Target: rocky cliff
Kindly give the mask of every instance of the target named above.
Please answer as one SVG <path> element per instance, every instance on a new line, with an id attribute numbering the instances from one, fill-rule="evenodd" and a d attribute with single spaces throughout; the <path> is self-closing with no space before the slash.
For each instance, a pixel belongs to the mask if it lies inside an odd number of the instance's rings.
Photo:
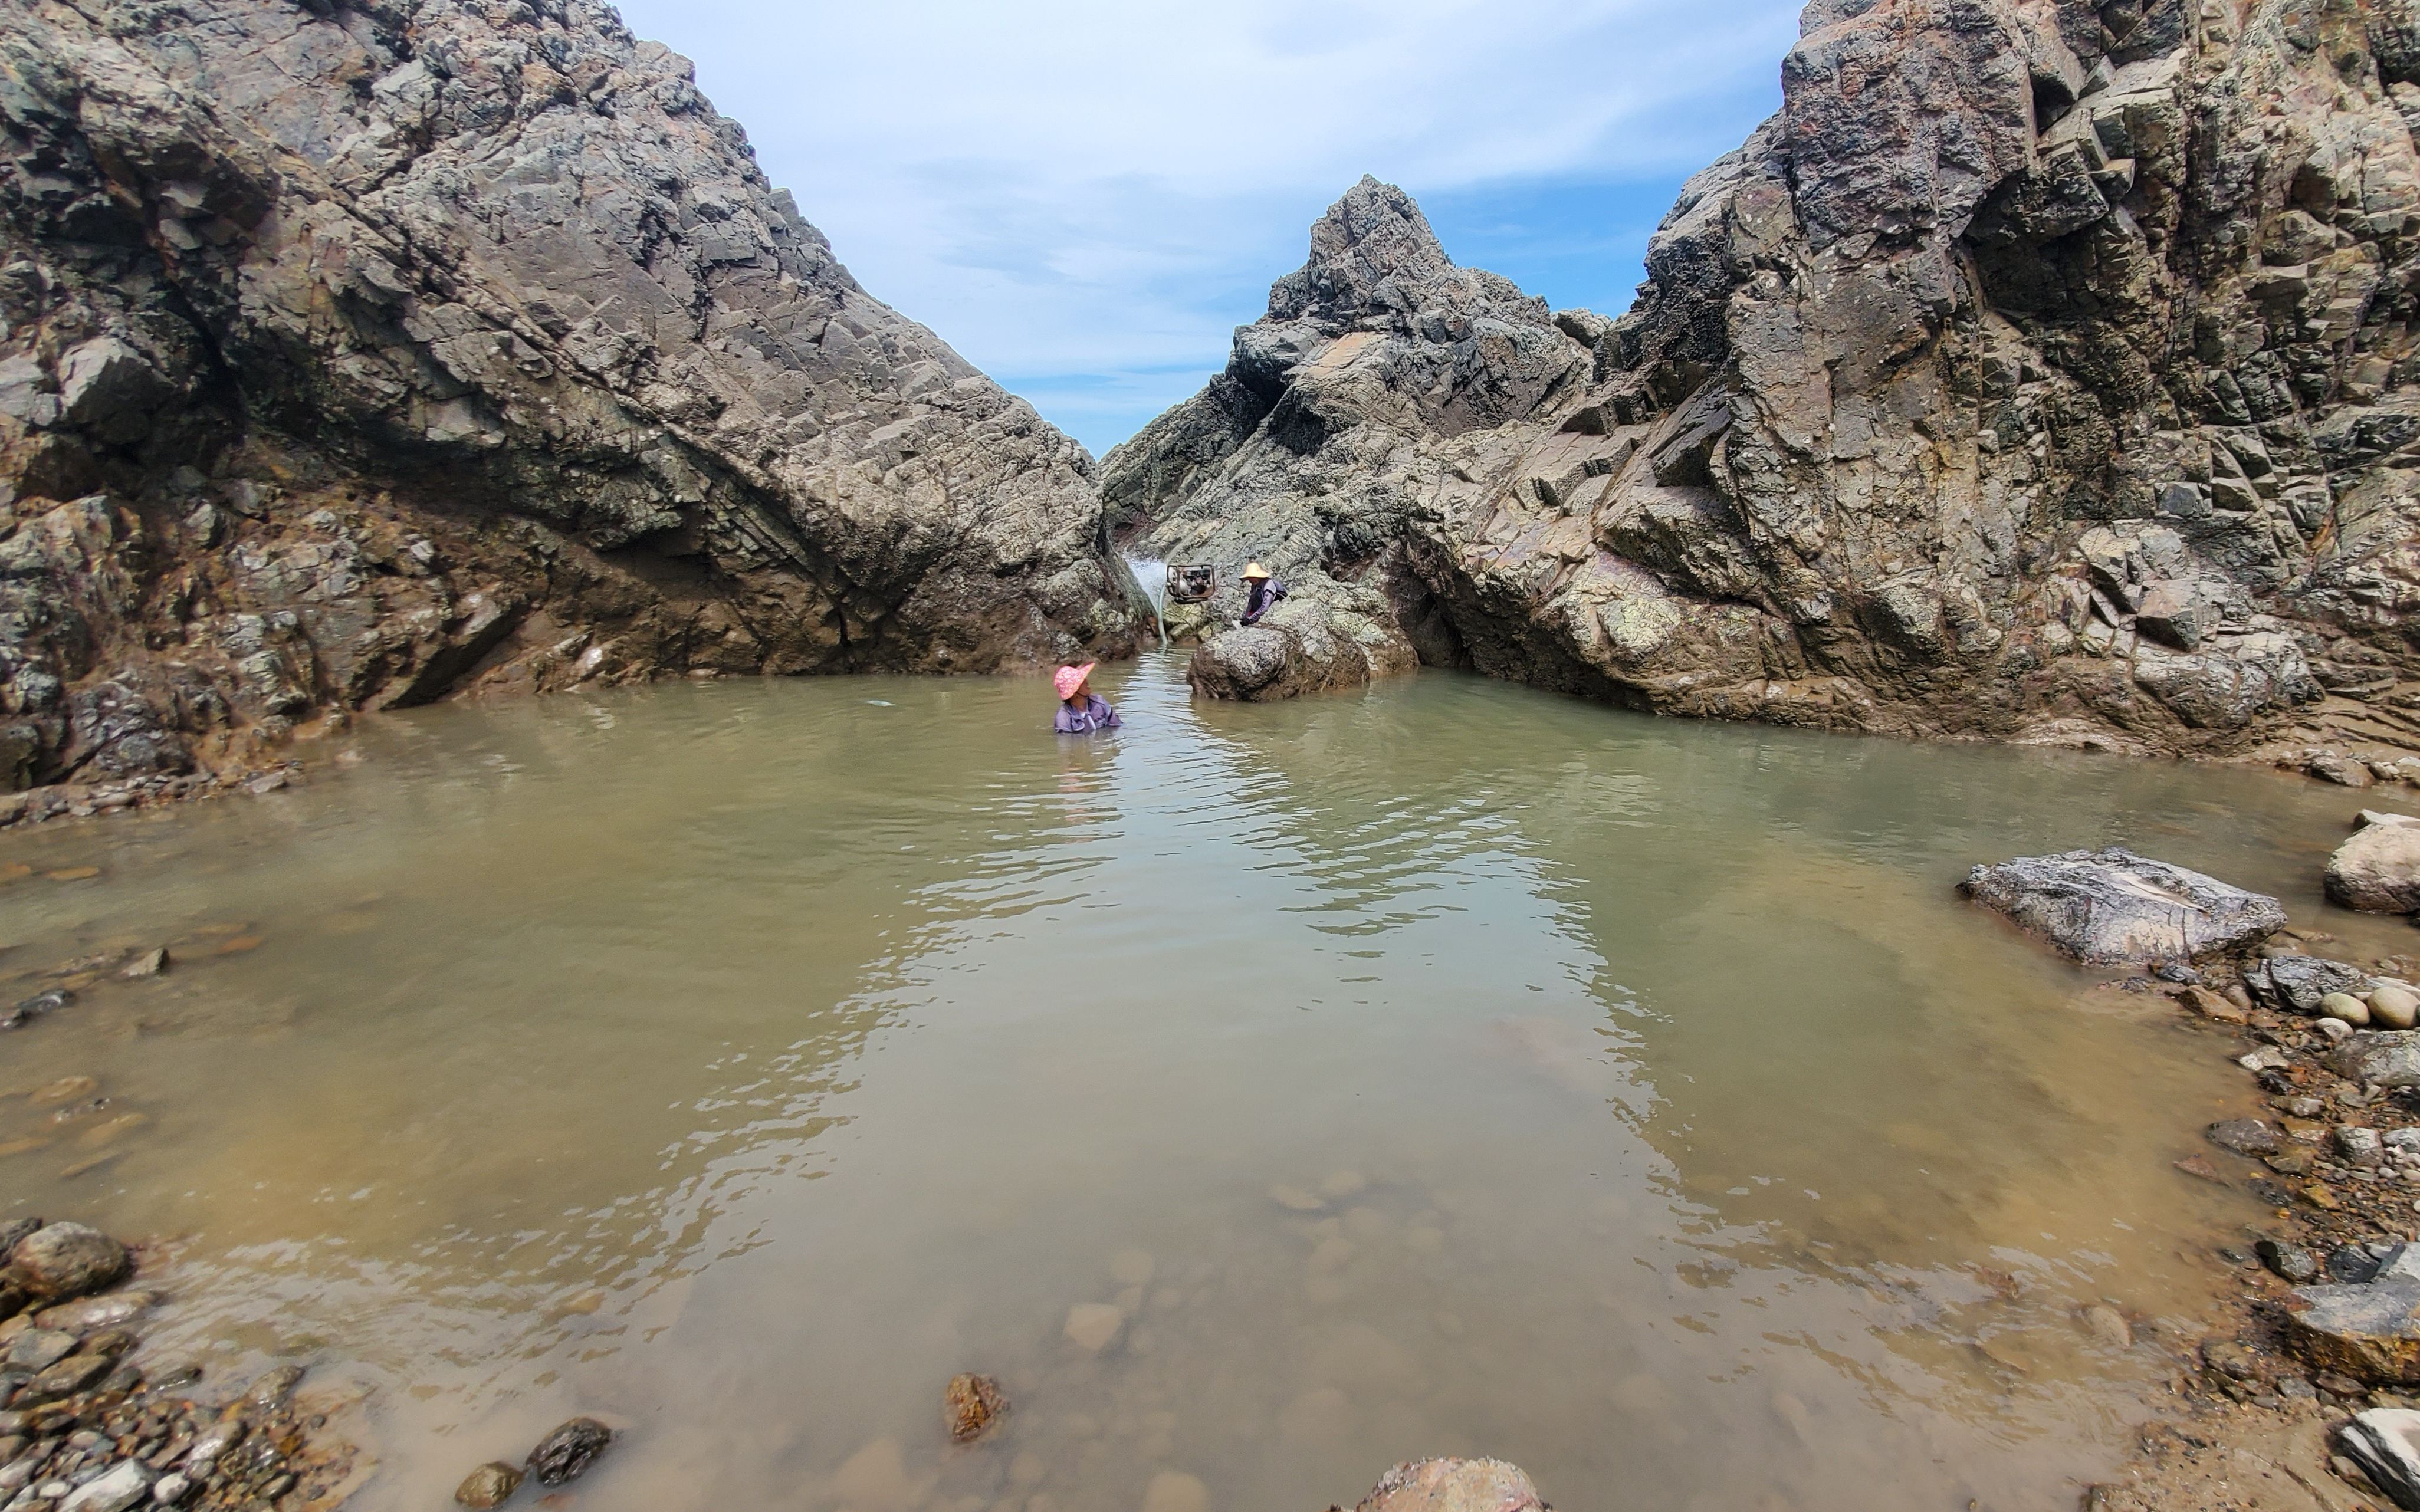
<path id="1" fill-rule="evenodd" d="M 17 0 L 0 21 L 0 785 L 166 775 L 229 759 L 331 711 L 423 702 L 464 687 L 546 687 L 680 671 L 982 671 L 1131 645 L 1128 579 L 1109 556 L 1089 456 L 925 331 L 865 294 L 694 86 L 689 66 L 590 0 Z"/>
<path id="2" fill-rule="evenodd" d="M 1193 666 L 1205 691 L 1258 698 L 1352 681 L 1425 659 L 1673 713 L 1936 736 L 2026 739 L 2206 754 L 2330 744 L 2389 757 L 2420 739 L 2420 514 L 2408 481 L 2420 464 L 2420 3 L 2388 0 L 1817 0 L 1782 70 L 1783 110 L 1690 183 L 1652 243 L 1637 303 L 1618 320 L 1547 310 L 1494 276 L 1453 268 L 1408 198 L 1365 179 L 1319 223 L 1307 268 L 1283 280 L 1211 385 L 1105 460 L 1111 517 L 1154 554 L 1224 562 L 1269 555 L 1301 588 L 1270 629 L 1234 632 L 1229 602 L 1179 622 L 1207 639 Z"/>

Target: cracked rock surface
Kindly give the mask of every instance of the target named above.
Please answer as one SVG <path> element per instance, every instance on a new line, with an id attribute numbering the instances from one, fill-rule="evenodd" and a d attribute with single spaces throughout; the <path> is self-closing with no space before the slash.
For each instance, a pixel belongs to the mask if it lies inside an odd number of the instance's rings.
<path id="1" fill-rule="evenodd" d="M 552 687 L 686 671 L 985 671 L 1129 650 L 1136 622 L 1126 573 L 1108 555 L 1091 457 L 927 332 L 865 294 L 694 86 L 689 65 L 589 0 L 194 0 L 164 13 L 136 0 L 25 0 L 0 27 L 0 783 L 131 779 L 209 764 L 334 710 L 417 704 L 463 688 Z"/>
<path id="2" fill-rule="evenodd" d="M 1781 69 L 1783 108 L 1740 148 L 1693 178 L 1652 242 L 1637 302 L 1619 319 L 1547 309 L 1496 276 L 1454 267 L 1402 192 L 1365 179 L 1314 228 L 1310 264 L 1280 283 L 1218 378 L 1104 460 L 1110 519 L 1150 555 L 1218 563 L 1229 581 L 1209 606 L 1173 609 L 1171 627 L 1202 639 L 1197 685 L 1258 697 L 1337 685 L 1419 662 L 1461 666 L 1646 710 L 1943 738 L 1994 738 L 2211 756 L 2352 747 L 2381 764 L 2420 744 L 2420 512 L 2408 483 L 2420 458 L 2420 8 L 2408 0 L 1817 0 Z M 1295 666 L 1264 677 L 1267 649 L 1231 642 L 1234 568 L 1259 556 L 1329 634 L 1287 633 Z"/>

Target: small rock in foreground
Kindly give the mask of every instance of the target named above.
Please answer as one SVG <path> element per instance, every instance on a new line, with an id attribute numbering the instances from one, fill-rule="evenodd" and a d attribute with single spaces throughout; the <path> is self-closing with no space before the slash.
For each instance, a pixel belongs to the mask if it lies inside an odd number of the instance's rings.
<path id="1" fill-rule="evenodd" d="M 2420 1508 L 2420 1412 L 2397 1408 L 2362 1412 L 2341 1431 L 2340 1441 L 2347 1454 L 2369 1480 L 2401 1508 Z"/>
<path id="2" fill-rule="evenodd" d="M 970 1443 L 981 1437 L 1009 1410 L 1009 1401 L 992 1377 L 971 1373 L 961 1373 L 952 1378 L 944 1391 L 944 1423 L 954 1443 Z"/>
<path id="3" fill-rule="evenodd" d="M 523 1478 L 522 1471 L 501 1461 L 492 1461 L 475 1468 L 460 1484 L 453 1495 L 457 1503 L 476 1512 L 489 1512 L 509 1499 Z"/>
<path id="4" fill-rule="evenodd" d="M 2213 1123 L 2207 1128 L 2206 1136 L 2213 1143 L 2235 1153 L 2257 1157 L 2275 1153 L 2283 1147 L 2277 1131 L 2257 1119 L 2241 1119 Z"/>
<path id="5" fill-rule="evenodd" d="M 530 1472 L 541 1484 L 551 1487 L 559 1486 L 580 1475 L 612 1441 L 612 1430 L 591 1417 L 579 1417 L 566 1422 L 548 1435 L 530 1454 L 526 1462 Z"/>
<path id="6" fill-rule="evenodd" d="M 2320 1368 L 2335 1370 L 2372 1386 L 2420 1383 L 2420 1281 L 2384 1273 L 2367 1285 L 2305 1287 L 2295 1291 L 2288 1314 L 2288 1341 L 2301 1357 Z"/>
<path id="7" fill-rule="evenodd" d="M 126 1274 L 131 1261 L 125 1247 L 113 1238 L 83 1224 L 63 1222 L 47 1225 L 22 1241 L 12 1250 L 8 1270 L 9 1279 L 39 1298 L 68 1300 L 113 1285 Z"/>
<path id="8" fill-rule="evenodd" d="M 1526 1473 L 1513 1465 L 1496 1459 L 1442 1458 L 1398 1464 L 1382 1476 L 1357 1508 L 1357 1512 L 1546 1512 L 1546 1505 Z"/>
<path id="9" fill-rule="evenodd" d="M 2025 858 L 1975 868 L 1961 887 L 1969 897 L 2009 917 L 2022 927 L 2044 937 L 2063 952 L 2086 964 L 2118 965 L 2182 961 L 2257 942 L 2287 925 L 2287 916 L 2278 900 L 2231 887 L 2211 877 L 2117 848 Z"/>

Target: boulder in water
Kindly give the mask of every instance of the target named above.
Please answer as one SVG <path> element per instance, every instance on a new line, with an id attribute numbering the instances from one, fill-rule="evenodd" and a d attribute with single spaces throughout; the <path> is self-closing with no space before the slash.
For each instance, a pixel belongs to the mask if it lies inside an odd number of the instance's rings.
<path id="1" fill-rule="evenodd" d="M 2326 890 L 2330 900 L 2346 907 L 2366 912 L 2409 914 L 2420 910 L 2420 823 L 2403 815 L 2364 814 L 2382 822 L 2366 823 L 2332 855 L 2326 869 Z"/>
<path id="2" fill-rule="evenodd" d="M 2286 926 L 2286 914 L 2277 900 L 2231 887 L 2207 875 L 2115 848 L 2016 859 L 1975 868 L 1961 887 L 1967 896 L 2009 917 L 2023 928 L 2045 937 L 2061 951 L 2086 964 L 2121 965 L 2188 960 L 2252 944 Z"/>
<path id="3" fill-rule="evenodd" d="M 110 1236 L 82 1224 L 64 1222 L 46 1225 L 17 1243 L 10 1254 L 8 1277 L 31 1294 L 46 1300 L 66 1300 L 99 1290 L 122 1279 L 131 1263 L 125 1247 Z"/>
<path id="4" fill-rule="evenodd" d="M 1439 1458 L 1398 1464 L 1385 1473 L 1359 1504 L 1356 1512 L 1545 1512 L 1546 1505 L 1527 1474 L 1512 1464 L 1491 1458 Z"/>

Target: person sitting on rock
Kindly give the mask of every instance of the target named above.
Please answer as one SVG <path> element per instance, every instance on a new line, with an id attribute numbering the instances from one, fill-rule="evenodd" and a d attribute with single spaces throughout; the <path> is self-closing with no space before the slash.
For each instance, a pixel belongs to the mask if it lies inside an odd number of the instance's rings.
<path id="1" fill-rule="evenodd" d="M 1240 625 L 1249 627 L 1258 625 L 1264 616 L 1287 595 L 1287 589 L 1258 562 L 1251 562 L 1241 574 L 1248 589 L 1246 608 Z"/>
<path id="2" fill-rule="evenodd" d="M 1061 702 L 1054 722 L 1056 733 L 1082 733 L 1120 728 L 1123 722 L 1111 704 L 1090 690 L 1087 678 L 1097 664 L 1087 663 L 1080 666 L 1063 666 L 1054 673 L 1053 684 Z"/>

